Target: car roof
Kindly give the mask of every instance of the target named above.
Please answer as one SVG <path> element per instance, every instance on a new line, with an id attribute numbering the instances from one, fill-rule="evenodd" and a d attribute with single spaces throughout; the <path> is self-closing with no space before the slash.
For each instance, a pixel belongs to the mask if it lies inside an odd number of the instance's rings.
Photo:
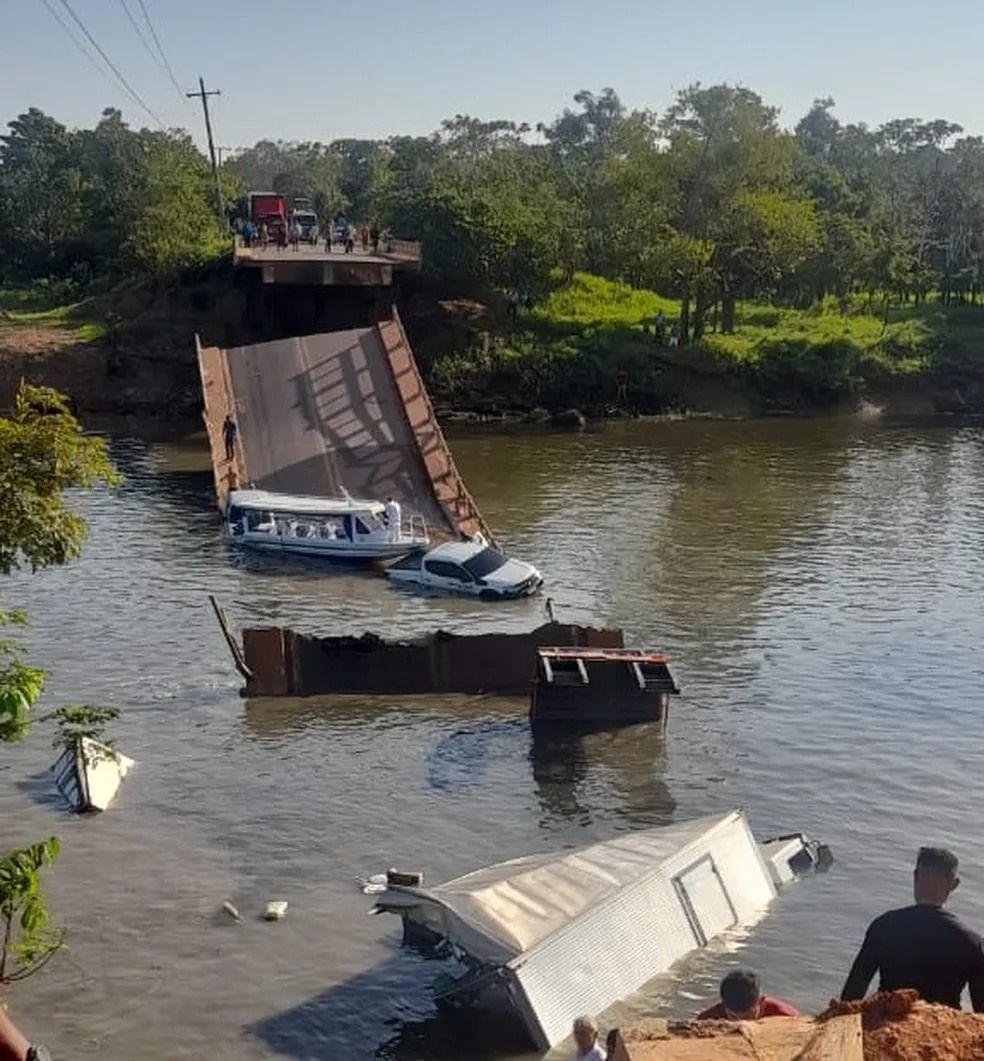
<path id="1" fill-rule="evenodd" d="M 426 555 L 426 559 L 438 559 L 461 563 L 473 557 L 489 547 L 487 543 L 471 541 L 450 541 L 437 546 L 429 551 Z"/>

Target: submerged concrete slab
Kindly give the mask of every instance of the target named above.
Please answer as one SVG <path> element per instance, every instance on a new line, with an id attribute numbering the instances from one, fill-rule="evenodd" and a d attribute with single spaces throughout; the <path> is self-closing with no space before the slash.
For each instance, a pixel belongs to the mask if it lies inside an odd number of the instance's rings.
<path id="1" fill-rule="evenodd" d="M 307 336 L 230 349 L 204 348 L 199 353 L 205 410 L 220 508 L 229 489 L 236 484 L 285 493 L 339 496 L 343 488 L 356 497 L 384 500 L 391 496 L 400 502 L 406 514 L 423 514 L 433 538 L 446 538 L 488 530 L 455 467 L 399 321 L 391 321 L 379 326 Z M 238 425 L 238 452 L 232 464 L 226 461 L 220 427 L 228 410 Z"/>

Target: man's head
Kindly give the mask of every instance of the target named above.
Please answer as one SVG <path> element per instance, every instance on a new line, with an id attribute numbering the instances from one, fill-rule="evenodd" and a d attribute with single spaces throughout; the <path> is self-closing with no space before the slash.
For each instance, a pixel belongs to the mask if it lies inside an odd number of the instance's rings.
<path id="1" fill-rule="evenodd" d="M 722 980 L 720 986 L 720 995 L 729 1018 L 737 1020 L 758 1018 L 760 991 L 759 979 L 754 972 L 747 970 L 736 970 L 727 974 Z"/>
<path id="2" fill-rule="evenodd" d="M 919 851 L 914 872 L 913 890 L 916 903 L 942 906 L 960 882 L 957 875 L 958 858 L 946 848 L 922 847 Z"/>
<path id="3" fill-rule="evenodd" d="M 596 1043 L 598 1036 L 598 1025 L 591 1016 L 581 1016 L 574 1021 L 573 1034 L 578 1051 L 583 1053 L 591 1049 Z"/>

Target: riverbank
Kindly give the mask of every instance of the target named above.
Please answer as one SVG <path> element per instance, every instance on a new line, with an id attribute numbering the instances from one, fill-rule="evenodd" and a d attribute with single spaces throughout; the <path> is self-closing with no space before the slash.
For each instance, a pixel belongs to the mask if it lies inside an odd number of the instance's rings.
<path id="1" fill-rule="evenodd" d="M 441 302 L 445 315 L 458 318 L 457 336 L 450 330 L 429 368 L 432 397 L 449 408 L 496 415 L 509 408 L 558 410 L 576 406 L 590 416 L 674 414 L 709 414 L 744 418 L 773 414 L 809 414 L 875 406 L 903 416 L 984 412 L 984 308 L 978 305 L 869 307 L 861 302 L 841 307 L 829 301 L 808 312 L 754 304 L 741 305 L 735 334 L 710 333 L 687 347 L 670 346 L 669 336 L 681 312 L 677 301 L 585 274 L 578 274 L 532 307 L 511 316 L 506 305 L 488 306 L 473 302 Z"/>
<path id="2" fill-rule="evenodd" d="M 742 419 L 768 415 L 806 415 L 874 406 L 896 416 L 984 413 L 984 306 L 930 304 L 887 307 L 824 304 L 807 311 L 742 304 L 734 335 L 712 331 L 688 347 L 671 346 L 669 337 L 681 311 L 676 301 L 587 274 L 578 274 L 531 306 L 513 310 L 504 298 L 453 299 L 424 278 L 409 278 L 397 289 L 396 300 L 434 403 L 443 421 L 548 420 L 550 416 L 575 407 L 591 418 L 700 414 Z M 159 280 L 134 281 L 66 305 L 49 305 L 61 293 L 55 288 L 32 301 L 21 293 L 0 292 L 0 404 L 7 404 L 22 377 L 70 392 L 81 415 L 150 416 L 174 421 L 196 417 L 200 408 L 194 334 L 215 345 L 232 345 L 277 337 L 292 322 L 256 314 L 256 301 L 225 260 Z"/>

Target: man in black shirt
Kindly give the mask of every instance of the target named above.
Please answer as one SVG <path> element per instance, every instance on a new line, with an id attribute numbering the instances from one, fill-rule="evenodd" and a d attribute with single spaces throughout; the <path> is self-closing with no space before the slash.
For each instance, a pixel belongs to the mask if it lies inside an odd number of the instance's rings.
<path id="1" fill-rule="evenodd" d="M 880 990 L 915 988 L 923 1000 L 959 1008 L 962 989 L 968 984 L 974 1012 L 984 1012 L 984 946 L 980 937 L 942 907 L 959 882 L 957 857 L 945 848 L 920 848 L 914 874 L 914 905 L 883 914 L 870 925 L 841 994 L 844 1001 L 858 1000 L 864 996 L 875 973 L 880 973 Z"/>

